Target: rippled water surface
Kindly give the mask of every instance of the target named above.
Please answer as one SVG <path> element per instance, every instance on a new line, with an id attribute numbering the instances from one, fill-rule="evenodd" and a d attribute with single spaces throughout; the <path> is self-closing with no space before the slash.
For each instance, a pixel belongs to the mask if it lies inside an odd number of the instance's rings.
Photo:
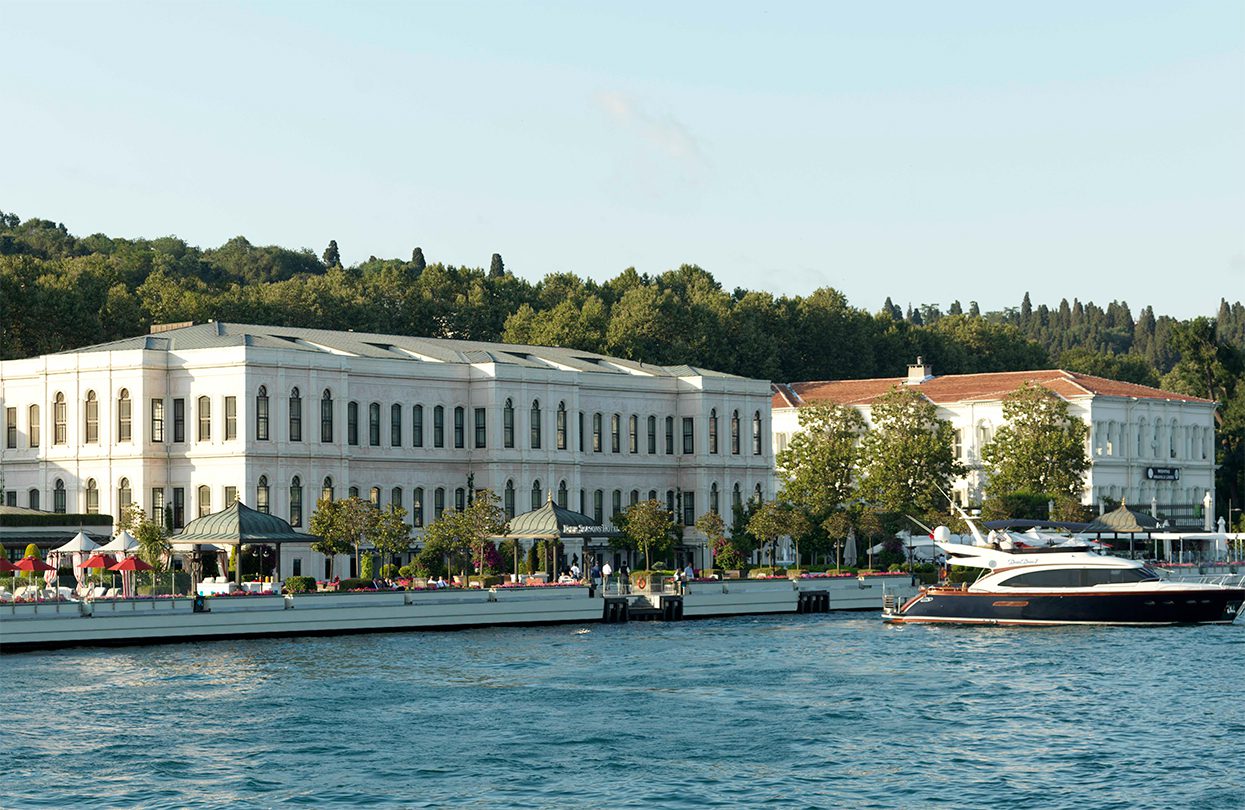
<path id="1" fill-rule="evenodd" d="M 1042 629 L 883 627 L 874 613 L 253 641 L 7 655 L 0 659 L 0 708 L 9 722 L 0 750 L 0 807 L 445 806 L 492 807 L 778 807 L 1245 808 L 1245 627 Z"/>

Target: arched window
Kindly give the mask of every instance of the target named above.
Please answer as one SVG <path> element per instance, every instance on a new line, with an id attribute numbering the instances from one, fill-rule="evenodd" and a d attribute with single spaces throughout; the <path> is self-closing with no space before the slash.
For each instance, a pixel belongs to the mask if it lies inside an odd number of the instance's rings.
<path id="1" fill-rule="evenodd" d="M 359 444 L 359 403 L 356 401 L 349 401 L 347 407 L 347 440 L 349 445 L 356 446 Z"/>
<path id="2" fill-rule="evenodd" d="M 40 432 L 40 409 L 39 405 L 31 405 L 29 408 L 29 447 L 34 448 L 39 447 L 41 438 Z"/>
<path id="3" fill-rule="evenodd" d="M 67 444 L 67 407 L 65 397 L 63 393 L 59 392 L 55 394 L 53 402 L 54 410 L 54 444 L 59 445 Z"/>
<path id="4" fill-rule="evenodd" d="M 197 517 L 203 517 L 211 514 L 211 500 L 210 487 L 206 485 L 200 485 L 197 490 Z"/>
<path id="5" fill-rule="evenodd" d="M 503 446 L 506 448 L 514 448 L 514 409 L 512 399 L 506 398 L 503 408 Z"/>
<path id="6" fill-rule="evenodd" d="M 375 447 L 380 446 L 380 404 L 376 402 L 369 403 L 369 445 Z"/>
<path id="7" fill-rule="evenodd" d="M 764 499 L 762 483 L 758 482 L 755 486 L 754 491 L 754 497 L 757 503 L 759 504 L 763 503 Z"/>
<path id="8" fill-rule="evenodd" d="M 118 483 L 117 498 L 117 512 L 131 505 L 133 501 L 131 485 L 128 478 L 122 477 Z"/>
<path id="9" fill-rule="evenodd" d="M 270 493 L 268 479 L 266 475 L 261 475 L 258 480 L 256 488 L 256 510 L 265 514 L 270 514 Z"/>
<path id="10" fill-rule="evenodd" d="M 291 482 L 289 496 L 289 522 L 292 527 L 302 527 L 302 513 L 303 489 L 300 476 L 294 476 Z"/>
<path id="11" fill-rule="evenodd" d="M 123 388 L 119 392 L 117 400 L 117 442 L 132 442 L 132 403 L 128 390 Z"/>
<path id="12" fill-rule="evenodd" d="M 621 419 L 620 414 L 615 413 L 611 417 L 611 453 L 620 453 L 621 444 L 620 429 Z"/>
<path id="13" fill-rule="evenodd" d="M 86 489 L 85 493 L 86 503 L 86 514 L 99 514 L 99 492 L 95 478 L 89 478 L 86 483 Z"/>
<path id="14" fill-rule="evenodd" d="M 593 492 L 593 516 L 595 525 L 604 525 L 604 513 L 603 490 L 598 489 Z"/>
<path id="15" fill-rule="evenodd" d="M 454 448 L 461 449 L 465 447 L 465 410 L 461 405 L 454 408 Z"/>
<path id="16" fill-rule="evenodd" d="M 567 450 L 567 414 L 565 402 L 559 402 L 556 417 L 556 450 Z"/>
<path id="17" fill-rule="evenodd" d="M 98 442 L 99 438 L 98 401 L 94 391 L 88 391 L 86 394 L 84 407 L 85 423 L 84 442 L 90 444 Z"/>
<path id="18" fill-rule="evenodd" d="M 716 409 L 711 409 L 709 420 L 709 428 L 708 441 L 710 454 L 718 454 L 718 418 Z"/>
<path id="19" fill-rule="evenodd" d="M 444 448 L 444 408 L 441 404 L 434 407 L 433 415 L 434 419 L 433 432 L 433 443 L 435 448 Z"/>
<path id="20" fill-rule="evenodd" d="M 445 507 L 445 489 L 442 487 L 437 487 L 434 491 L 434 520 L 438 519 L 443 515 Z"/>
<path id="21" fill-rule="evenodd" d="M 635 505 L 639 502 L 640 498 L 640 494 L 639 490 L 634 489 L 630 491 L 629 500 L 629 505 Z"/>
<path id="22" fill-rule="evenodd" d="M 675 491 L 671 489 L 666 491 L 666 510 L 673 515 L 676 508 Z"/>
<path id="23" fill-rule="evenodd" d="M 715 482 L 711 484 L 710 493 L 710 511 L 715 514 L 719 514 L 720 510 L 720 494 L 718 484 Z"/>
<path id="24" fill-rule="evenodd" d="M 37 511 L 40 507 L 40 491 L 36 488 L 31 488 L 28 492 L 28 507 Z"/>
<path id="25" fill-rule="evenodd" d="M 617 489 L 612 491 L 611 512 L 611 522 L 617 522 L 617 518 L 622 512 L 622 491 Z"/>
<path id="26" fill-rule="evenodd" d="M 504 490 L 504 509 L 506 517 L 509 519 L 515 517 L 515 491 L 513 479 L 507 479 Z"/>
<path id="27" fill-rule="evenodd" d="M 569 508 L 568 505 L 569 494 L 566 480 L 561 480 L 558 487 L 557 498 L 558 505 L 564 508 Z"/>
<path id="28" fill-rule="evenodd" d="M 733 487 L 732 496 L 732 506 L 733 510 L 742 509 L 743 504 L 741 486 L 739 482 L 736 482 Z"/>
<path id="29" fill-rule="evenodd" d="M 269 438 L 269 399 L 266 387 L 261 385 L 257 391 L 256 402 L 256 439 L 260 441 L 267 441 Z"/>
<path id="30" fill-rule="evenodd" d="M 638 438 L 638 415 L 632 414 L 629 418 L 628 428 L 629 442 L 628 446 L 630 453 L 635 454 L 639 452 Z"/>
<path id="31" fill-rule="evenodd" d="M 57 513 L 66 513 L 67 509 L 66 504 L 66 492 L 63 479 L 56 479 L 53 491 L 53 511 Z"/>
<path id="32" fill-rule="evenodd" d="M 206 396 L 202 396 L 197 399 L 198 441 L 210 441 L 211 437 L 211 399 Z"/>
<path id="33" fill-rule="evenodd" d="M 412 525 L 417 528 L 424 526 L 424 497 L 425 495 L 423 487 L 416 487 L 413 491 L 412 520 Z"/>
<path id="34" fill-rule="evenodd" d="M 734 410 L 732 414 L 730 422 L 730 433 L 731 453 L 736 455 L 740 454 L 740 419 L 738 410 Z"/>
<path id="35" fill-rule="evenodd" d="M 391 442 L 392 447 L 402 447 L 402 406 L 396 403 L 391 405 L 391 422 L 390 426 Z"/>
<path id="36" fill-rule="evenodd" d="M 403 493 L 401 487 L 393 487 L 391 490 L 391 498 L 390 505 L 394 510 L 403 508 Z"/>
<path id="37" fill-rule="evenodd" d="M 455 489 L 455 509 L 459 512 L 464 512 L 467 506 L 466 499 L 466 492 L 465 488 L 460 487 Z"/>
<path id="38" fill-rule="evenodd" d="M 1179 429 L 1174 420 L 1172 420 L 1171 427 L 1169 435 L 1169 458 L 1173 459 L 1177 458 L 1177 436 Z"/>
<path id="39" fill-rule="evenodd" d="M 289 400 L 289 440 L 292 442 L 302 442 L 302 400 L 299 388 L 294 387 L 291 392 Z"/>
<path id="40" fill-rule="evenodd" d="M 656 490 L 650 490 L 648 494 L 648 500 L 654 501 L 657 500 L 658 494 Z"/>
<path id="41" fill-rule="evenodd" d="M 667 455 L 673 455 L 675 446 L 674 435 L 674 416 L 667 416 L 665 420 L 665 451 Z"/>
<path id="42" fill-rule="evenodd" d="M 541 412 L 539 399 L 533 401 L 531 409 L 531 415 L 530 419 L 531 423 L 531 440 L 530 445 L 531 449 L 541 449 Z"/>
<path id="43" fill-rule="evenodd" d="M 348 489 L 348 497 L 357 499 L 359 497 L 360 491 L 358 486 L 349 486 Z"/>
<path id="44" fill-rule="evenodd" d="M 602 413 L 593 413 L 592 422 L 593 439 L 592 444 L 593 452 L 602 452 Z"/>
<path id="45" fill-rule="evenodd" d="M 334 485 L 331 477 L 326 476 L 323 481 L 320 499 L 322 501 L 333 501 L 335 498 Z"/>
<path id="46" fill-rule="evenodd" d="M 763 451 L 762 432 L 762 419 L 760 411 L 758 410 L 754 412 L 752 442 L 752 451 L 754 455 L 762 455 Z"/>
<path id="47" fill-rule="evenodd" d="M 656 454 L 657 450 L 657 419 L 655 415 L 650 415 L 647 419 L 647 452 L 650 454 Z"/>
<path id="48" fill-rule="evenodd" d="M 424 445 L 424 427 L 423 422 L 424 410 L 422 404 L 413 405 L 412 412 L 412 430 L 413 446 L 422 448 Z"/>
<path id="49" fill-rule="evenodd" d="M 539 479 L 533 481 L 530 494 L 531 500 L 531 509 L 534 510 L 538 509 L 543 505 L 541 483 Z"/>
<path id="50" fill-rule="evenodd" d="M 332 443 L 334 440 L 334 427 L 333 423 L 334 419 L 332 394 L 330 390 L 326 388 L 322 393 L 320 421 L 321 443 Z"/>
<path id="51" fill-rule="evenodd" d="M 378 486 L 372 486 L 369 491 L 369 501 L 373 508 L 379 509 L 380 505 L 380 495 L 381 491 Z"/>

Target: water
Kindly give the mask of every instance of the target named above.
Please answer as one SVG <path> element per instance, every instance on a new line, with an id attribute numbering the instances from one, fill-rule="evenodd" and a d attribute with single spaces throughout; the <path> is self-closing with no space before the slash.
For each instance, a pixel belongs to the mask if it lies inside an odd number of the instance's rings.
<path id="1" fill-rule="evenodd" d="M 445 807 L 774 807 L 1245 808 L 1245 625 L 1148 629 L 883 627 L 874 613 L 763 618 L 255 641 L 7 655 L 0 659 L 0 707 L 9 721 L 0 754 L 0 805 L 4 807 Z"/>

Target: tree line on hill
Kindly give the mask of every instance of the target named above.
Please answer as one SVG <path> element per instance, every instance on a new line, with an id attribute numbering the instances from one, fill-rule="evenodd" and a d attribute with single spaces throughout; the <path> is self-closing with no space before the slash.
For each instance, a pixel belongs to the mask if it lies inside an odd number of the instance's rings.
<path id="1" fill-rule="evenodd" d="M 508 271 L 500 255 L 494 253 L 487 269 L 428 262 L 418 246 L 408 259 L 372 257 L 356 265 L 344 266 L 335 240 L 318 258 L 311 250 L 254 245 L 239 235 L 217 248 L 202 249 L 177 238 L 129 239 L 103 235 L 75 236 L 61 223 L 0 212 L 0 359 L 32 356 L 142 334 L 154 323 L 215 320 L 570 347 L 657 364 L 688 364 L 757 378 L 786 381 L 900 376 L 918 354 L 942 374 L 1022 370 L 1055 366 L 1219 400 L 1220 460 L 1239 503 L 1245 430 L 1245 370 L 1245 305 L 1223 299 L 1216 316 L 1180 320 L 1144 307 L 1135 316 L 1127 303 L 1116 300 L 1104 307 L 1075 300 L 1034 307 L 1027 292 L 1018 307 L 983 313 L 976 302 L 898 306 L 888 297 L 876 313 L 850 304 L 840 291 L 827 287 L 792 297 L 745 289 L 726 290 L 708 271 L 690 264 L 652 276 L 629 268 L 604 282 L 556 271 L 533 283 Z"/>

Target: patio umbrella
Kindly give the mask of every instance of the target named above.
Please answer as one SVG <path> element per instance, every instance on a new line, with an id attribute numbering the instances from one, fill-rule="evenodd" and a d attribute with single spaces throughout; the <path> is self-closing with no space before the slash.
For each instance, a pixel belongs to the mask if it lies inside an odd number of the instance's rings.
<path id="1" fill-rule="evenodd" d="M 16 570 L 31 572 L 40 571 L 38 572 L 55 571 L 55 567 L 49 565 L 45 562 L 37 557 L 25 557 L 17 562 L 14 566 Z M 36 587 L 36 599 L 37 597 L 37 589 Z"/>
<path id="2" fill-rule="evenodd" d="M 109 568 L 110 571 L 119 571 L 123 572 L 123 588 L 130 593 L 126 596 L 133 596 L 133 588 L 129 583 L 124 572 L 132 572 L 142 570 L 152 570 L 153 566 L 136 557 L 127 557 Z"/>
<path id="3" fill-rule="evenodd" d="M 128 531 L 123 530 L 114 537 L 110 542 L 99 548 L 100 551 L 125 554 L 126 553 L 137 551 L 140 546 L 137 540 Z"/>
<path id="4" fill-rule="evenodd" d="M 69 541 L 53 550 L 52 554 L 56 554 L 58 559 L 65 555 L 70 555 L 75 577 L 81 585 L 81 562 L 86 554 L 93 551 L 100 546 L 84 532 L 80 531 Z"/>
<path id="5" fill-rule="evenodd" d="M 15 583 L 16 575 L 16 567 L 6 558 L 0 555 L 0 572 L 9 572 L 14 573 L 13 584 L 14 592 L 16 589 Z"/>
<path id="6" fill-rule="evenodd" d="M 115 560 L 111 555 L 105 554 L 97 553 L 81 563 L 80 569 L 106 569 L 115 564 Z"/>
<path id="7" fill-rule="evenodd" d="M 857 540 L 854 528 L 848 530 L 844 554 L 843 563 L 845 567 L 854 568 L 857 564 L 858 559 L 857 544 Z"/>

